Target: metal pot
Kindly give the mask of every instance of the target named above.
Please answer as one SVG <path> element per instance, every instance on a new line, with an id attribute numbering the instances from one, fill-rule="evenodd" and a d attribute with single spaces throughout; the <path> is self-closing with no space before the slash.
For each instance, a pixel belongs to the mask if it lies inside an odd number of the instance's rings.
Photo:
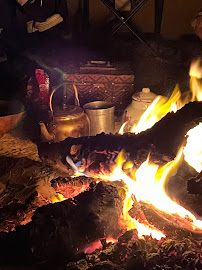
<path id="1" fill-rule="evenodd" d="M 108 133 L 113 133 L 114 131 L 115 126 L 114 117 L 114 112 L 115 108 L 113 104 L 109 102 L 103 101 L 96 101 L 85 104 L 84 107 L 85 111 L 88 116 L 90 120 L 90 135 L 95 136 L 93 135 L 99 134 L 103 132 Z"/>
<path id="2" fill-rule="evenodd" d="M 123 122 L 128 121 L 128 125 L 129 129 L 135 124 L 138 122 L 142 115 L 147 109 L 151 104 L 157 96 L 155 93 L 151 92 L 149 88 L 143 88 L 141 92 L 135 93 L 132 97 L 132 101 L 131 103 L 124 111 L 122 119 Z"/>
<path id="3" fill-rule="evenodd" d="M 69 85 L 69 83 L 63 83 L 54 89 L 51 93 L 49 103 L 52 116 L 52 120 L 46 125 L 42 122 L 40 122 L 41 136 L 42 140 L 45 141 L 57 142 L 65 140 L 68 137 L 75 137 L 88 136 L 90 129 L 90 125 L 88 117 L 84 112 L 84 110 L 79 106 L 79 102 L 77 98 L 75 98 L 75 105 L 66 105 L 62 108 L 55 108 L 53 112 L 52 103 L 53 94 L 60 88 L 65 85 Z M 76 86 L 74 84 L 75 97 L 77 97 L 77 94 Z"/>

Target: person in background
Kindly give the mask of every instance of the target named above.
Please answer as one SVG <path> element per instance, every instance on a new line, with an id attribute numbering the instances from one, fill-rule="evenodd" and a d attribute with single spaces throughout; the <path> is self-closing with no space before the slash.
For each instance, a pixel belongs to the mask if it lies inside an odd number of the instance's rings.
<path id="1" fill-rule="evenodd" d="M 35 31 L 43 32 L 50 29 L 51 28 L 62 23 L 63 30 L 67 32 L 68 32 L 68 17 L 67 0 L 45 0 L 47 1 L 41 0 L 17 0 L 17 1 L 22 8 L 23 6 L 23 13 L 26 19 L 27 23 L 27 32 L 30 33 L 37 32 Z"/>
<path id="2" fill-rule="evenodd" d="M 22 96 L 24 95 L 26 88 L 27 81 L 33 74 L 36 68 L 39 68 L 39 66 L 32 57 L 32 53 L 31 49 L 38 46 L 38 48 L 46 46 L 49 52 L 49 42 L 57 39 L 59 31 L 63 35 L 68 32 L 68 19 L 67 0 L 0 0 L 0 99 L 11 99 Z M 21 27 L 17 23 L 20 15 L 20 20 L 25 25 Z M 25 50 L 31 51 L 30 54 Z"/>
<path id="3" fill-rule="evenodd" d="M 14 50 L 18 48 L 29 46 L 29 42 L 27 42 L 30 38 L 30 44 L 33 41 L 32 36 L 34 35 L 27 35 L 21 31 L 17 24 L 16 15 L 17 8 L 21 17 L 22 17 L 26 24 L 27 33 L 31 34 L 35 33 L 39 33 L 43 32 L 43 35 L 38 34 L 39 37 L 37 39 L 36 44 L 45 37 L 54 39 L 58 34 L 59 31 L 60 37 L 64 37 L 69 34 L 68 19 L 68 15 L 67 0 L 0 0 L 0 62 L 6 61 L 6 52 L 10 46 L 10 48 L 14 47 Z"/>

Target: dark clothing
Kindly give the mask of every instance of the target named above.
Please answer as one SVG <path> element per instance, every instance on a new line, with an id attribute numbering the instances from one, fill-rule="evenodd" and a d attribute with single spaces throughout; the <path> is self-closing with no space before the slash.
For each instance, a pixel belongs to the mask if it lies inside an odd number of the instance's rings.
<path id="1" fill-rule="evenodd" d="M 66 28 L 67 22 L 68 13 L 67 4 L 67 0 L 31 0 L 27 1 L 23 7 L 22 7 L 18 4 L 16 0 L 0 0 L 0 28 L 4 28 L 6 30 L 14 27 L 15 25 L 14 20 L 15 22 L 16 7 L 21 8 L 22 11 L 24 16 L 25 16 L 27 21 L 33 20 L 36 21 L 41 22 L 46 21 L 47 18 L 57 13 L 59 13 L 63 18 L 65 26 Z"/>
<path id="2" fill-rule="evenodd" d="M 17 5 L 16 0 L 0 0 L 0 28 L 2 28 L 6 29 L 6 30 L 10 28 L 14 22 L 16 13 L 16 9 Z"/>
<path id="3" fill-rule="evenodd" d="M 59 13 L 63 18 L 66 23 L 67 19 L 68 12 L 67 7 L 67 0 L 36 0 L 33 2 L 28 2 L 25 4 L 23 9 L 25 14 L 27 18 L 27 20 L 32 20 L 36 21 L 41 22 L 45 21 L 47 18 L 57 13 Z"/>

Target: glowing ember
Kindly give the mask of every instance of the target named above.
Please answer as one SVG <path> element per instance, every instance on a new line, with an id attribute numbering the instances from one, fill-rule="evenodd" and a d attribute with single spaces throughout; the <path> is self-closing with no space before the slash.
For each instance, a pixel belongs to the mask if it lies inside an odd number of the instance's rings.
<path id="1" fill-rule="evenodd" d="M 184 157 L 186 162 L 198 172 L 200 173 L 202 170 L 202 140 L 201 136 L 202 132 L 202 123 L 200 123 L 200 124 L 193 128 L 194 129 L 189 130 L 187 134 L 186 135 L 188 136 L 186 145 L 184 148 Z"/>
<path id="2" fill-rule="evenodd" d="M 51 201 L 53 203 L 61 202 L 62 201 L 66 200 L 66 199 L 62 194 L 58 193 L 57 194 L 57 195 L 52 198 Z"/>
<path id="3" fill-rule="evenodd" d="M 106 238 L 106 242 L 107 244 L 110 243 L 117 243 L 118 241 L 118 239 L 115 239 L 111 237 L 107 237 L 109 238 Z"/>
<path id="4" fill-rule="evenodd" d="M 106 240 L 105 238 L 96 240 L 90 243 L 82 250 L 85 254 L 89 254 L 93 252 L 98 249 L 102 249 L 103 247 L 102 242 L 101 244 L 101 240 L 105 240 L 106 243 L 106 244 L 113 243 L 117 243 L 118 241 L 118 239 L 115 239 L 111 237 L 107 237 Z"/>
<path id="5" fill-rule="evenodd" d="M 102 249 L 103 246 L 100 240 L 97 240 L 89 244 L 85 247 L 83 251 L 85 254 L 89 254 L 93 252 L 97 249 Z"/>
<path id="6" fill-rule="evenodd" d="M 181 97 L 181 93 L 179 88 L 177 84 L 170 98 L 169 99 L 165 97 L 161 96 L 158 96 L 143 114 L 137 124 L 136 124 L 132 127 L 131 132 L 137 134 L 150 128 L 157 122 L 163 118 L 167 113 L 172 112 L 176 112 L 178 108 L 178 104 Z"/>

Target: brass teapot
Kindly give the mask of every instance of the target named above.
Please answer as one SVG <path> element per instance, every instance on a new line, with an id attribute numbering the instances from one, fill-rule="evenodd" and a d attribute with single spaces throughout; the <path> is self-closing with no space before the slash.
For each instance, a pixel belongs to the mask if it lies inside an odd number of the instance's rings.
<path id="1" fill-rule="evenodd" d="M 75 85 L 73 84 L 75 95 L 75 105 L 63 105 L 63 108 L 55 108 L 53 111 L 52 102 L 53 96 L 56 91 L 63 86 L 70 84 L 68 83 L 63 83 L 56 87 L 52 92 L 50 96 L 49 104 L 51 115 L 51 121 L 45 125 L 44 121 L 39 123 L 41 132 L 41 137 L 42 141 L 55 142 L 59 142 L 64 140 L 68 137 L 75 137 L 73 138 L 84 136 L 88 136 L 90 131 L 90 123 L 87 115 L 85 114 L 83 109 L 79 105 L 78 92 Z"/>

